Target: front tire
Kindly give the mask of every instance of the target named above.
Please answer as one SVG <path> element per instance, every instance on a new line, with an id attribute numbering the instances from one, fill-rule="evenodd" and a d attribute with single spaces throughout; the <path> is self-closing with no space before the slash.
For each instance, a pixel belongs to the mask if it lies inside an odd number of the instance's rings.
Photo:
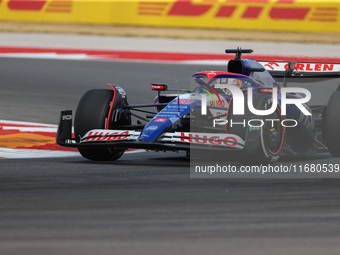
<path id="1" fill-rule="evenodd" d="M 93 129 L 105 129 L 106 123 L 110 108 L 110 105 L 113 99 L 114 91 L 102 89 L 95 89 L 89 91 L 84 94 L 79 103 L 75 114 L 74 131 L 77 142 L 89 131 Z M 99 148 L 78 148 L 78 150 L 83 157 L 91 160 L 100 161 L 112 161 L 117 159 L 121 157 L 125 150 L 120 150 L 113 148 Z"/>

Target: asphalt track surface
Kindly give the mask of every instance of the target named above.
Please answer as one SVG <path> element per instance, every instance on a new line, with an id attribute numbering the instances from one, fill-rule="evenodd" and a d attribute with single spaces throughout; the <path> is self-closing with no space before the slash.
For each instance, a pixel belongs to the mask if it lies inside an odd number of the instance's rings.
<path id="1" fill-rule="evenodd" d="M 184 153 L 148 153 L 125 154 L 119 161 L 101 163 L 88 161 L 80 157 L 36 159 L 4 159 L 0 161 L 0 254 L 238 254 L 340 254 L 340 204 L 339 179 L 191 179 L 189 173 L 189 162 Z M 83 93 L 92 88 L 105 88 L 108 82 L 122 86 L 127 91 L 129 103 L 149 103 L 155 97 L 149 88 L 149 82 L 165 82 L 176 88 L 174 81 L 178 80 L 181 87 L 189 87 L 190 74 L 200 70 L 219 69 L 223 67 L 113 62 L 12 59 L 0 59 L 0 119 L 56 124 L 59 117 L 59 111 L 65 109 L 75 109 L 78 101 Z M 317 157 L 283 158 L 284 163 L 339 163 L 339 159 L 323 154 Z"/>

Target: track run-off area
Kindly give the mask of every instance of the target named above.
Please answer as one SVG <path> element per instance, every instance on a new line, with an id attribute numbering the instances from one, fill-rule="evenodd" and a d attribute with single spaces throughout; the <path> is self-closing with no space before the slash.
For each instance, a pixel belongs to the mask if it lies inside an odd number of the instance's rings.
<path id="1" fill-rule="evenodd" d="M 278 56 L 297 61 L 301 58 L 326 59 L 328 63 L 336 63 L 340 56 L 335 51 L 338 46 L 275 44 L 248 42 L 214 42 L 208 43 L 174 40 L 159 40 L 152 46 L 149 39 L 137 40 L 130 46 L 131 38 L 107 38 L 107 44 L 102 37 L 63 37 L 58 46 L 55 35 L 40 37 L 35 41 L 29 35 L 10 35 L 16 39 L 12 45 L 3 40 L 0 49 L 0 92 L 0 224 L 0 254 L 7 254 L 230 254 L 338 254 L 340 250 L 339 240 L 340 204 L 339 179 L 302 178 L 290 179 L 277 178 L 201 179 L 190 178 L 190 161 L 183 152 L 129 152 L 116 162 L 92 162 L 81 157 L 77 151 L 58 148 L 54 141 L 54 137 L 61 110 L 71 109 L 75 112 L 79 99 L 88 90 L 95 88 L 107 88 L 107 83 L 117 84 L 126 90 L 129 104 L 152 103 L 156 94 L 150 90 L 150 82 L 166 83 L 171 87 L 189 88 L 192 74 L 201 70 L 224 71 L 226 60 L 222 58 L 225 48 L 252 48 L 256 57 L 271 56 L 275 61 Z M 296 157 L 284 157 L 276 164 L 338 164 L 340 160 L 326 153 L 317 155 Z M 135 57 L 141 52 L 150 59 L 111 57 L 117 53 L 127 53 Z M 105 58 L 91 55 L 90 52 L 105 51 Z M 161 59 L 160 52 L 170 54 L 172 59 Z M 201 57 L 193 59 L 182 58 L 186 53 Z M 328 98 L 323 87 L 319 97 Z M 11 52 L 3 50 L 12 47 Z"/>

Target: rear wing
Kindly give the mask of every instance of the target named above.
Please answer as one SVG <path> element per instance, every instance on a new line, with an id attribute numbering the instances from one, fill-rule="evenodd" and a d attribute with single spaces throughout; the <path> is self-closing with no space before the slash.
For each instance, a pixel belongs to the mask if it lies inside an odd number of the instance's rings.
<path id="1" fill-rule="evenodd" d="M 296 63 L 296 67 L 291 76 L 305 78 L 305 77 L 312 78 L 310 77 L 325 78 L 340 78 L 340 64 L 330 63 L 310 63 L 304 62 L 306 63 Z M 288 67 L 288 62 L 283 62 L 277 61 L 275 62 L 261 61 L 260 64 L 264 66 L 267 71 L 277 78 L 283 78 Z"/>

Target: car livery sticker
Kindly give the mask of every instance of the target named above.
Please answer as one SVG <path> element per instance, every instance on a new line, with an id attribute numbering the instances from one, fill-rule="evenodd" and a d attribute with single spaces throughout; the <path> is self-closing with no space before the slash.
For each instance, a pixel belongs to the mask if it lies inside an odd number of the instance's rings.
<path id="1" fill-rule="evenodd" d="M 114 130 L 94 129 L 96 130 L 91 130 L 86 133 L 81 139 L 80 143 L 98 141 L 113 141 L 128 140 L 132 141 L 137 140 L 138 136 L 140 135 L 140 131 L 129 130 L 123 131 L 125 130 Z"/>
<path id="2" fill-rule="evenodd" d="M 297 71 L 306 72 L 340 72 L 340 64 L 326 63 L 297 63 L 296 65 L 296 69 Z M 288 63 L 286 62 L 258 62 L 261 64 L 269 71 L 284 71 L 288 68 Z"/>
<path id="3" fill-rule="evenodd" d="M 236 135 L 231 134 L 209 133 L 199 133 L 179 132 L 172 133 L 165 133 L 163 138 L 160 140 L 163 142 L 178 142 L 198 144 L 214 146 L 220 146 L 233 148 L 240 149 L 244 148 L 244 144 L 245 144 L 243 139 Z"/>

